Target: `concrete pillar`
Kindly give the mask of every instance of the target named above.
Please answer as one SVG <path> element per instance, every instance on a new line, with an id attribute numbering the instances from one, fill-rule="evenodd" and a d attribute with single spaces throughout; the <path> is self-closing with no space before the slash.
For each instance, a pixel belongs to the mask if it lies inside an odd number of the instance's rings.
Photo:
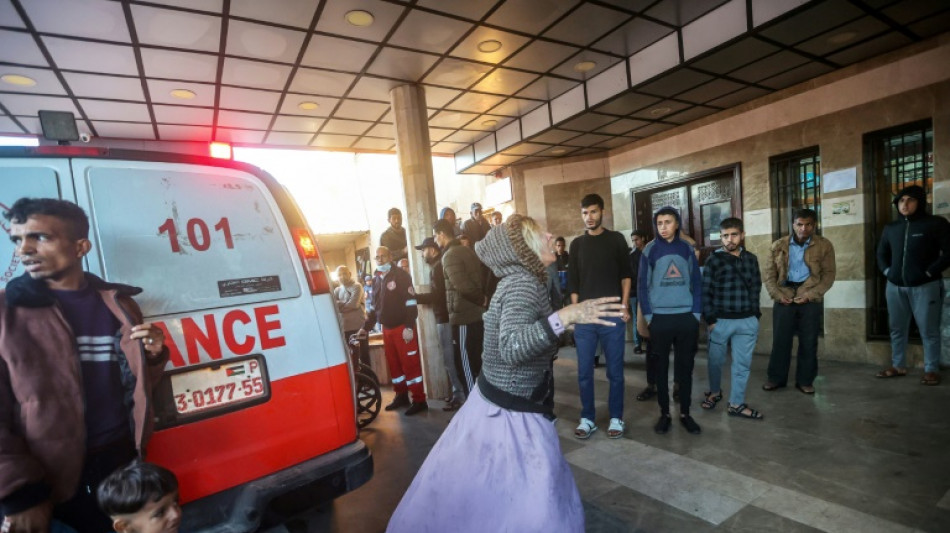
<path id="1" fill-rule="evenodd" d="M 391 104 L 396 137 L 396 148 L 403 184 L 407 210 L 404 222 L 408 232 L 410 266 L 415 288 L 421 292 L 429 292 L 429 267 L 425 263 L 420 252 L 413 248 L 432 234 L 432 227 L 437 218 L 432 161 L 424 89 L 418 85 L 404 85 L 393 88 L 390 92 Z M 419 306 L 418 330 L 425 387 L 428 397 L 442 398 L 450 395 L 451 390 L 443 362 L 434 315 L 430 306 Z"/>
<path id="2" fill-rule="evenodd" d="M 510 176 L 512 192 L 512 196 L 515 212 L 527 216 L 528 214 L 527 201 L 524 172 L 519 166 L 510 167 Z"/>

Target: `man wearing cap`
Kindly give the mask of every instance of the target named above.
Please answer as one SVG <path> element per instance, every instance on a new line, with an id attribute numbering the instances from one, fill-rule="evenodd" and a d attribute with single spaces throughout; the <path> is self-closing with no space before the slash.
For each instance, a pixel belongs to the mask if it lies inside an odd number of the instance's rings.
<path id="1" fill-rule="evenodd" d="M 431 306 L 436 320 L 440 346 L 445 367 L 452 385 L 452 396 L 442 410 L 453 411 L 460 407 L 465 398 L 460 380 L 455 365 L 455 350 L 452 337 L 452 327 L 450 323 L 446 297 L 445 278 L 442 263 L 442 253 L 438 245 L 432 237 L 428 237 L 419 245 L 414 247 L 421 252 L 430 269 L 430 282 L 431 292 L 425 293 L 417 293 L 417 304 Z"/>
<path id="2" fill-rule="evenodd" d="M 476 202 L 471 205 L 471 218 L 465 221 L 462 228 L 462 232 L 469 237 L 473 245 L 485 237 L 491 228 L 490 224 L 482 215 L 482 205 Z"/>
<path id="3" fill-rule="evenodd" d="M 892 350 L 892 366 L 876 374 L 878 378 L 900 377 L 907 374 L 906 351 L 911 316 L 917 324 L 923 344 L 925 373 L 920 382 L 925 385 L 938 385 L 941 381 L 938 373 L 941 346 L 940 321 L 942 302 L 942 287 L 941 274 L 950 264 L 950 224 L 945 218 L 928 214 L 926 192 L 921 186 L 913 185 L 900 190 L 893 202 L 898 211 L 898 218 L 885 226 L 876 253 L 878 267 L 887 279 L 886 295 Z"/>

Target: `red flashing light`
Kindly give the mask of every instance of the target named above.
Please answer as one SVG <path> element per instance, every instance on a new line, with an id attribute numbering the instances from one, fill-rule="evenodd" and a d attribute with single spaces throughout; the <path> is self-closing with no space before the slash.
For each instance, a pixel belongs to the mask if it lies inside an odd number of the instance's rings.
<path id="1" fill-rule="evenodd" d="M 96 147 L 71 146 L 67 145 L 46 145 L 33 148 L 34 153 L 38 155 L 53 155 L 75 157 L 92 157 L 101 156 L 107 154 L 108 150 L 104 148 Z"/>
<path id="2" fill-rule="evenodd" d="M 311 294 L 326 294 L 330 292 L 330 285 L 328 277 L 321 262 L 315 241 L 307 228 L 292 228 L 292 233 L 297 250 L 302 262 L 307 278 Z"/>
<path id="3" fill-rule="evenodd" d="M 232 152 L 231 145 L 227 143 L 219 142 L 212 142 L 210 145 L 210 156 L 214 158 L 227 159 L 232 159 Z"/>

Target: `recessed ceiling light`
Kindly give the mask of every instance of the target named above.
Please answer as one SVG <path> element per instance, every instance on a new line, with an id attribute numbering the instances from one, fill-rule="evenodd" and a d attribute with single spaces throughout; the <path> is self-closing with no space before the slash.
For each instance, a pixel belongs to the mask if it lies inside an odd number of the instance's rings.
<path id="1" fill-rule="evenodd" d="M 359 27 L 367 27 L 373 24 L 374 20 L 374 16 L 370 12 L 363 10 L 353 10 L 345 13 L 345 20 L 351 25 Z"/>
<path id="2" fill-rule="evenodd" d="M 15 74 L 3 74 L 0 78 L 3 82 L 13 85 L 22 86 L 36 86 L 36 80 L 32 78 L 26 76 Z"/>
<path id="3" fill-rule="evenodd" d="M 566 149 L 562 148 L 558 148 L 551 151 L 552 154 L 561 154 L 566 152 Z"/>
<path id="4" fill-rule="evenodd" d="M 846 31 L 831 36 L 827 38 L 827 42 L 831 44 L 842 44 L 850 41 L 857 37 L 857 32 L 851 31 Z"/>
<path id="5" fill-rule="evenodd" d="M 573 68 L 576 72 L 585 73 L 583 72 L 588 72 L 592 70 L 597 66 L 597 62 L 586 60 L 588 61 L 582 61 L 575 64 Z"/>
<path id="6" fill-rule="evenodd" d="M 490 119 L 482 122 L 482 125 L 488 127 L 493 127 L 497 125 L 498 121 L 494 119 Z"/>
<path id="7" fill-rule="evenodd" d="M 306 101 L 299 104 L 298 103 L 298 108 L 302 110 L 314 110 L 318 108 L 320 106 L 316 102 Z"/>
<path id="8" fill-rule="evenodd" d="M 478 50 L 484 53 L 492 53 L 497 51 L 502 48 L 502 43 L 497 40 L 486 40 L 481 42 L 477 46 Z"/>
<path id="9" fill-rule="evenodd" d="M 196 97 L 196 93 L 190 90 L 184 89 L 177 89 L 170 91 L 170 95 L 176 98 L 181 99 L 192 99 Z"/>
<path id="10" fill-rule="evenodd" d="M 651 110 L 649 111 L 650 115 L 655 116 L 659 116 L 667 113 L 671 111 L 671 108 L 667 107 L 658 107 Z"/>

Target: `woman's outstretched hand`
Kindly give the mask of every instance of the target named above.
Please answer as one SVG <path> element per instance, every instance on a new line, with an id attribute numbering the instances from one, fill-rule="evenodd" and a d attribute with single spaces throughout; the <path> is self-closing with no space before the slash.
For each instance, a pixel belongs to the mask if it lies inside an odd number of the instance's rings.
<path id="1" fill-rule="evenodd" d="M 573 324 L 595 324 L 607 326 L 620 325 L 604 319 L 609 318 L 622 318 L 625 310 L 620 297 L 603 297 L 570 305 L 556 311 L 562 324 L 567 327 Z"/>

